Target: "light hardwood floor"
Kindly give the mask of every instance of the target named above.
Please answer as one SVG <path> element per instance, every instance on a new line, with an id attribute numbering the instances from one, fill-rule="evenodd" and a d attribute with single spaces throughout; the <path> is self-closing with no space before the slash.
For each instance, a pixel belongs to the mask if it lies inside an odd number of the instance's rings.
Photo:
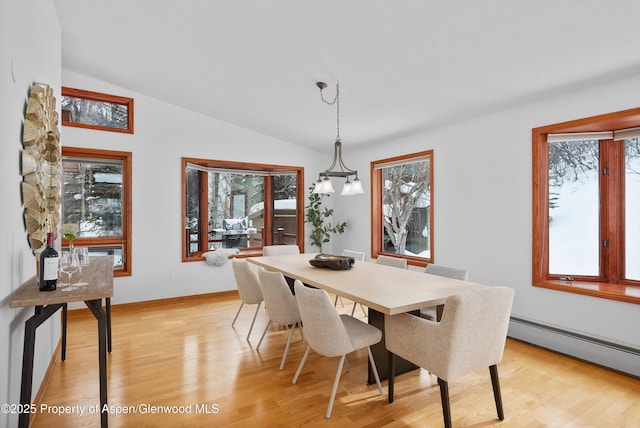
<path id="1" fill-rule="evenodd" d="M 277 370 L 286 340 L 286 330 L 272 327 L 258 352 L 254 349 L 267 322 L 266 312 L 261 309 L 250 342 L 246 337 L 255 306 L 244 307 L 234 329 L 230 325 L 239 304 L 237 294 L 225 293 L 175 301 L 113 306 L 113 352 L 108 358 L 108 401 L 115 409 L 123 410 L 137 406 L 150 412 L 153 406 L 184 406 L 180 413 L 110 414 L 109 427 L 309 427 L 322 426 L 345 427 L 443 427 L 440 399 L 436 378 L 423 371 L 416 371 L 396 377 L 396 402 L 388 404 L 384 381 L 384 396 L 379 396 L 375 385 L 366 385 L 366 350 L 350 356 L 351 371 L 342 375 L 331 419 L 327 421 L 324 417 L 338 358 L 326 358 L 311 354 L 296 385 L 290 383 L 307 344 L 297 341 L 293 344 L 284 371 Z M 640 427 L 640 380 L 616 373 L 509 339 L 499 368 L 506 418 L 502 423 L 497 419 L 488 370 L 467 375 L 450 384 L 453 425 L 460 427 Z M 47 389 L 42 396 L 42 403 L 49 406 L 80 406 L 86 412 L 81 417 L 77 411 L 62 415 L 41 413 L 34 416 L 32 427 L 99 427 L 99 415 L 89 413 L 89 407 L 99 402 L 98 390 L 96 322 L 87 311 L 71 311 L 68 333 L 67 361 L 56 361 Z M 346 300 L 340 311 L 350 312 L 352 304 Z"/>

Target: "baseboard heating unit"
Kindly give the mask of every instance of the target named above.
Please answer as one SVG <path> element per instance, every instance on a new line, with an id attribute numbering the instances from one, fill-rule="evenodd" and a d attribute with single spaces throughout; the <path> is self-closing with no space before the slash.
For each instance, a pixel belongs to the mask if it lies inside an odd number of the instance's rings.
<path id="1" fill-rule="evenodd" d="M 509 337 L 601 366 L 629 375 L 640 378 L 640 349 L 630 347 L 576 333 L 515 317 L 511 317 L 508 332 Z"/>

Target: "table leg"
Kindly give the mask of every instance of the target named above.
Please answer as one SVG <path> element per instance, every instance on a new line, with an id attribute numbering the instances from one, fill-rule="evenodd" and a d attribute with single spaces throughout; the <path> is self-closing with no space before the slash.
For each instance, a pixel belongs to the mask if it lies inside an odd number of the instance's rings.
<path id="1" fill-rule="evenodd" d="M 111 303 L 110 298 L 106 298 L 105 301 L 106 314 L 107 330 L 107 349 L 108 353 L 112 353 L 112 340 L 111 317 Z"/>
<path id="2" fill-rule="evenodd" d="M 368 319 L 370 324 L 380 329 L 383 334 L 381 341 L 371 347 L 373 356 L 378 372 L 380 380 L 389 379 L 389 374 L 388 353 L 385 344 L 384 314 L 369 307 Z M 395 374 L 398 375 L 418 368 L 418 366 L 396 355 L 395 360 Z M 367 382 L 371 384 L 375 383 L 375 379 L 370 362 L 368 365 L 368 378 Z M 419 311 L 414 311 L 409 314 L 419 315 Z"/>
<path id="3" fill-rule="evenodd" d="M 67 333 L 67 324 L 68 308 L 66 303 L 64 303 L 62 309 L 62 337 L 61 356 L 61 360 L 65 362 L 66 356 Z"/>
<path id="4" fill-rule="evenodd" d="M 108 413 L 105 408 L 107 401 L 107 369 L 106 365 L 107 343 L 107 323 L 105 310 L 103 309 L 101 299 L 93 300 L 85 301 L 85 303 L 98 321 L 99 351 L 99 365 L 100 399 L 101 423 L 101 427 L 104 428 L 108 427 Z"/>
<path id="5" fill-rule="evenodd" d="M 394 374 L 396 370 L 395 369 L 395 360 L 396 356 L 390 351 L 388 351 L 388 373 L 390 374 L 388 378 L 388 402 L 393 404 L 394 398 L 394 384 L 395 378 Z"/>
<path id="6" fill-rule="evenodd" d="M 25 331 L 23 355 L 22 373 L 20 399 L 20 402 L 23 406 L 28 408 L 31 403 L 32 386 L 36 330 L 41 324 L 62 307 L 62 304 L 52 304 L 44 307 L 40 306 L 36 307 L 34 315 L 25 322 Z M 27 411 L 19 414 L 19 418 L 18 427 L 25 428 L 29 427 L 29 419 L 30 415 Z"/>

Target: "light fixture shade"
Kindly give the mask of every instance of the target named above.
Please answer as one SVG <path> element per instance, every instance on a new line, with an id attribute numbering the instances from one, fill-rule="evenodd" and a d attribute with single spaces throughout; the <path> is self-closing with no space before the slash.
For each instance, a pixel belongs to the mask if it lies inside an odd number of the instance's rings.
<path id="1" fill-rule="evenodd" d="M 322 181 L 323 180 L 317 179 L 319 180 L 315 182 L 314 188 L 312 191 L 312 193 L 316 194 L 321 193 Z"/>
<path id="2" fill-rule="evenodd" d="M 352 188 L 352 184 L 351 182 L 347 180 L 344 185 L 341 195 L 350 195 L 354 194 Z"/>
<path id="3" fill-rule="evenodd" d="M 349 194 L 360 194 L 364 193 L 364 191 L 360 180 L 356 178 L 351 184 L 351 193 Z"/>
<path id="4" fill-rule="evenodd" d="M 322 181 L 321 185 L 320 186 L 319 193 L 325 193 L 323 194 L 329 193 L 333 193 L 335 192 L 332 185 L 331 180 L 327 177 L 325 177 Z"/>

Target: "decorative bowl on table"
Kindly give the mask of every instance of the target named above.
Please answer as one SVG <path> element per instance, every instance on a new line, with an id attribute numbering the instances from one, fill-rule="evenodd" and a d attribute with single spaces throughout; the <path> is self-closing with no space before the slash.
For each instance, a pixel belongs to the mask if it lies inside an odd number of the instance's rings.
<path id="1" fill-rule="evenodd" d="M 309 260 L 309 262 L 312 266 L 322 268 L 326 268 L 334 270 L 348 270 L 352 268 L 355 263 L 355 258 L 348 256 L 342 256 L 326 254 L 321 254 L 316 255 L 313 259 Z"/>

